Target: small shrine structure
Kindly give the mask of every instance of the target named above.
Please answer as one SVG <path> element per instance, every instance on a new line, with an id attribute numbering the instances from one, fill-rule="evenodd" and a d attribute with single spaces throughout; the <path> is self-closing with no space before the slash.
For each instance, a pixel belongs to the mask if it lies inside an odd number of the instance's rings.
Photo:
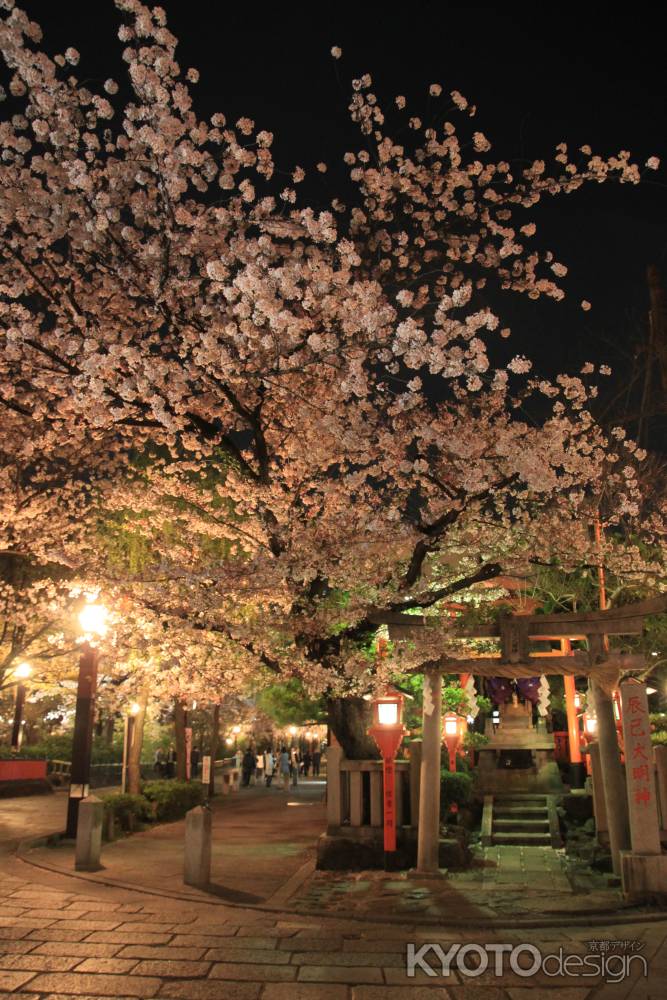
<path id="1" fill-rule="evenodd" d="M 516 681 L 542 674 L 564 676 L 571 760 L 577 758 L 579 733 L 574 697 L 574 678 L 585 675 L 595 702 L 598 741 L 594 757 L 598 767 L 598 795 L 602 793 L 614 869 L 623 879 L 623 888 L 629 897 L 646 889 L 648 871 L 655 892 L 667 894 L 667 855 L 662 853 L 646 855 L 638 841 L 636 847 L 630 833 L 643 829 L 643 819 L 655 825 L 654 787 L 649 782 L 641 794 L 629 797 L 621 764 L 612 696 L 624 674 L 641 671 L 646 665 L 645 656 L 610 651 L 606 636 L 642 634 L 646 617 L 667 612 L 667 593 L 646 601 L 604 610 L 574 613 L 509 615 L 495 624 L 457 632 L 457 639 L 500 639 L 500 651 L 496 654 L 456 659 L 443 656 L 427 663 L 424 669 L 424 705 L 420 785 L 430 793 L 419 795 L 417 873 L 426 876 L 438 875 L 440 764 L 442 733 L 442 674 L 454 674 L 501 678 Z M 541 726 L 534 727 L 526 709 L 519 706 L 517 701 L 506 712 L 486 752 L 490 756 L 481 769 L 494 772 L 492 780 L 496 782 L 502 769 L 488 766 L 502 752 L 529 752 L 536 776 L 554 746 Z M 416 640 L 436 623 L 430 618 L 393 612 L 376 614 L 372 620 L 377 624 L 388 625 L 391 640 Z M 550 652 L 538 649 L 545 640 L 556 640 L 559 648 Z M 586 640 L 587 650 L 572 650 L 572 642 Z"/>

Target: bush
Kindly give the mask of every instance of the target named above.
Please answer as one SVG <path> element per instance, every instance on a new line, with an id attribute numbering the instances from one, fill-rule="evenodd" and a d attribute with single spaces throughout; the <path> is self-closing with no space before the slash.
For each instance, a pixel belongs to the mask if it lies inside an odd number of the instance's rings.
<path id="1" fill-rule="evenodd" d="M 470 730 L 465 733 L 463 740 L 464 749 L 469 750 L 476 750 L 488 744 L 489 742 L 489 737 L 480 732 Z"/>
<path id="2" fill-rule="evenodd" d="M 460 808 L 468 804 L 472 797 L 472 776 L 468 773 L 458 771 L 453 773 L 446 770 L 441 770 L 441 795 L 440 808 L 441 818 L 445 818 L 454 804 Z"/>
<path id="3" fill-rule="evenodd" d="M 667 731 L 664 730 L 660 731 L 651 733 L 651 740 L 653 745 L 667 745 Z"/>
<path id="4" fill-rule="evenodd" d="M 157 780 L 145 783 L 142 787 L 142 794 L 149 802 L 152 814 L 156 821 L 161 822 L 180 819 L 192 808 L 203 803 L 205 790 L 203 785 L 198 782 L 190 782 Z"/>
<path id="5" fill-rule="evenodd" d="M 106 822 L 112 816 L 115 823 L 125 832 L 131 832 L 139 822 L 146 820 L 150 817 L 151 807 L 147 799 L 142 795 L 122 793 L 114 793 L 103 798 L 105 818 Z"/>

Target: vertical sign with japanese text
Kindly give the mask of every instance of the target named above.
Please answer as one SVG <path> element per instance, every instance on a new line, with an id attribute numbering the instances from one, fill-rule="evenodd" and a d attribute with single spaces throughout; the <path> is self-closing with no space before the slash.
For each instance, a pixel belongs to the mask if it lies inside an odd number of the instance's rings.
<path id="1" fill-rule="evenodd" d="M 646 685 L 633 682 L 626 682 L 620 685 L 622 722 L 625 750 L 625 762 L 632 851 L 639 854 L 661 854 L 661 847 L 649 715 Z"/>

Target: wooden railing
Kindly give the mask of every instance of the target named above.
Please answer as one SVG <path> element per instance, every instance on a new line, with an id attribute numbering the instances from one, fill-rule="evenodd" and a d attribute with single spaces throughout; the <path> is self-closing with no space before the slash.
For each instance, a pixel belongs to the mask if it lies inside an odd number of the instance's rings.
<path id="1" fill-rule="evenodd" d="M 380 760 L 350 760 L 345 758 L 340 747 L 330 746 L 327 751 L 327 833 L 363 837 L 377 832 L 383 827 L 383 766 Z M 396 827 L 411 826 L 416 828 L 418 824 L 419 800 L 419 774 L 421 762 L 421 741 L 415 739 L 409 744 L 410 759 L 397 759 L 396 766 L 395 802 L 396 806 Z"/>

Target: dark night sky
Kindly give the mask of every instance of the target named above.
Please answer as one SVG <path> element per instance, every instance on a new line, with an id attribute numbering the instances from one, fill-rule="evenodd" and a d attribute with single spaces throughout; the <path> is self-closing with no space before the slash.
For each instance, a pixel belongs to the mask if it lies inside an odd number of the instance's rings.
<path id="1" fill-rule="evenodd" d="M 513 161 L 550 156 L 556 143 L 566 140 L 573 149 L 586 142 L 602 155 L 628 148 L 642 164 L 650 154 L 659 155 L 664 165 L 640 187 L 597 185 L 578 194 L 552 201 L 536 211 L 538 242 L 570 267 L 565 304 L 524 307 L 504 300 L 516 330 L 512 345 L 537 360 L 542 369 L 574 369 L 582 360 L 608 357 L 620 367 L 627 362 L 627 333 L 646 319 L 645 268 L 656 262 L 667 280 L 667 77 L 664 70 L 664 36 L 656 13 L 644 8 L 636 14 L 590 11 L 597 20 L 588 24 L 578 12 L 548 13 L 548 21 L 538 20 L 538 9 L 505 13 L 493 8 L 418 3 L 393 11 L 388 4 L 230 4 L 212 0 L 163 0 L 171 28 L 180 39 L 179 62 L 199 68 L 202 78 L 196 90 L 197 110 L 206 115 L 220 109 L 232 121 L 244 113 L 275 134 L 277 160 L 288 171 L 296 162 L 308 168 L 322 158 L 332 166 L 348 148 L 358 148 L 358 136 L 347 115 L 349 79 L 368 71 L 387 112 L 396 94 L 405 93 L 414 112 L 426 119 L 428 86 L 432 81 L 462 92 L 479 108 L 474 124 L 492 140 L 497 157 Z M 118 20 L 112 0 L 23 0 L 23 5 L 45 30 L 45 47 L 52 53 L 72 44 L 82 52 L 81 72 L 97 79 L 112 75 L 121 82 L 120 44 L 115 36 Z M 322 182 L 322 201 L 332 197 L 335 170 Z M 333 44 L 343 48 L 343 58 L 335 64 L 328 53 Z M 593 311 L 584 315 L 577 304 L 584 296 L 593 303 Z"/>

